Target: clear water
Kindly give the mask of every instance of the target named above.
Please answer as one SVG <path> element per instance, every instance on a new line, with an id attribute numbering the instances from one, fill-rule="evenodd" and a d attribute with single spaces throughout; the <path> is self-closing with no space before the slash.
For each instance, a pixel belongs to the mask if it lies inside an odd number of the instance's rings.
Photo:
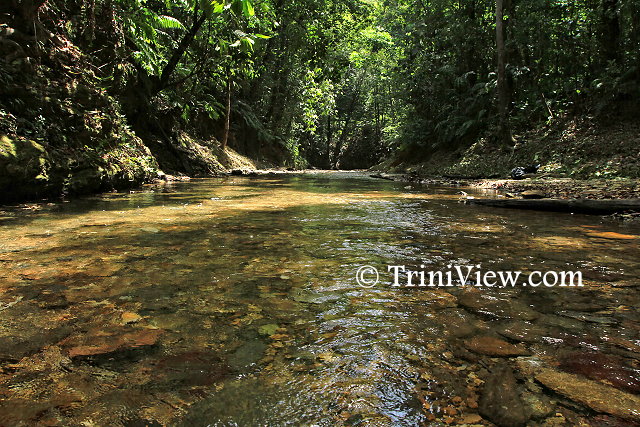
<path id="1" fill-rule="evenodd" d="M 481 208 L 459 203 L 458 189 L 416 186 L 370 179 L 361 175 L 323 174 L 297 177 L 235 178 L 198 180 L 128 193 L 111 193 L 64 203 L 5 209 L 0 217 L 0 425 L 168 425 L 342 425 L 414 425 L 441 417 L 449 405 L 458 408 L 455 418 L 478 410 L 452 399 L 474 400 L 474 380 L 488 364 L 513 363 L 513 358 L 466 360 L 460 354 L 465 339 L 483 334 L 522 343 L 535 357 L 552 365 L 574 351 L 616 355 L 632 371 L 638 360 L 630 349 L 640 344 L 638 237 L 640 228 L 586 216 Z M 376 289 L 360 289 L 354 278 L 359 266 L 422 265 L 437 271 L 452 263 L 482 264 L 484 270 L 581 270 L 585 276 L 584 289 L 493 289 L 477 291 L 498 302 L 501 309 L 470 310 L 457 302 L 466 289 L 393 289 L 386 274 Z M 519 339 L 503 332 L 524 327 L 527 337 Z"/>

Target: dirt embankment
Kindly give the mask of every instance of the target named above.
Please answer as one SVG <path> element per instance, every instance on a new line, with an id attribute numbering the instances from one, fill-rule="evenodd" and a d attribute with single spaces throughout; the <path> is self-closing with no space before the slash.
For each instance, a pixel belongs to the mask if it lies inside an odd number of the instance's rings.
<path id="1" fill-rule="evenodd" d="M 413 173 L 423 177 L 446 177 L 462 179 L 508 178 L 510 170 L 516 167 L 540 164 L 539 175 L 551 178 L 593 179 L 598 180 L 616 178 L 640 179 L 640 121 L 636 118 L 623 120 L 606 124 L 585 119 L 577 119 L 542 127 L 515 137 L 517 142 L 513 148 L 500 148 L 483 138 L 470 147 L 448 152 L 441 151 L 433 154 L 426 159 L 413 159 L 400 163 L 394 159 L 385 162 L 378 168 L 390 172 Z M 563 186 L 556 183 L 549 186 L 555 188 Z M 592 184 L 584 184 L 585 190 Z"/>

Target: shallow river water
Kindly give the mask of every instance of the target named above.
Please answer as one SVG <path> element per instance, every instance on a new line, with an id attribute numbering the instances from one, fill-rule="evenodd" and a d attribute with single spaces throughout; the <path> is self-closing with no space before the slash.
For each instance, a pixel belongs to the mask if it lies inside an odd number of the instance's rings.
<path id="1" fill-rule="evenodd" d="M 460 204 L 459 189 L 420 186 L 369 179 L 365 176 L 324 173 L 315 175 L 195 180 L 126 193 L 113 193 L 61 203 L 4 209 L 0 214 L 0 426 L 8 425 L 365 425 L 474 424 L 489 425 L 633 425 L 639 420 L 640 356 L 640 228 L 595 217 L 484 208 Z M 533 271 L 581 271 L 585 280 L 583 288 L 545 287 L 481 288 L 477 286 L 394 288 L 387 265 L 403 265 L 410 269 L 447 270 L 449 265 L 480 265 L 483 271 L 521 270 L 525 278 Z M 380 283 L 370 290 L 357 286 L 356 271 L 365 264 L 380 269 Z M 595 402 L 603 395 L 612 396 L 612 402 Z M 596 390 L 592 399 L 585 397 L 584 389 Z"/>

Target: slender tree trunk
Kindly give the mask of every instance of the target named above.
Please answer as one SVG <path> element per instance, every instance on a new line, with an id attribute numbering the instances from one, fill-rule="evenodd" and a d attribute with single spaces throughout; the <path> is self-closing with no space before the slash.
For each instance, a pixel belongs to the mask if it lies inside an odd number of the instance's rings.
<path id="1" fill-rule="evenodd" d="M 231 107 L 231 101 L 232 83 L 231 72 L 229 68 L 228 73 L 227 88 L 226 109 L 224 129 L 224 132 L 221 145 L 223 150 L 226 149 L 228 141 L 230 129 Z"/>
<path id="2" fill-rule="evenodd" d="M 620 22 L 618 8 L 618 0 L 602 0 L 602 19 L 601 17 L 602 33 L 602 56 L 606 66 L 609 61 L 618 62 L 620 54 Z"/>
<path id="3" fill-rule="evenodd" d="M 151 95 L 154 95 L 166 88 L 169 83 L 171 77 L 177 66 L 180 62 L 185 53 L 195 38 L 206 19 L 206 14 L 202 13 L 198 18 L 198 7 L 194 11 L 194 21 L 190 29 L 183 37 L 162 71 L 160 76 L 155 83 Z"/>
<path id="4" fill-rule="evenodd" d="M 628 49 L 631 53 L 628 58 L 632 66 L 636 66 L 636 78 L 640 83 L 640 4 L 635 3 L 631 9 L 631 13 L 632 19 L 631 18 L 630 43 L 630 49 Z"/>
<path id="5" fill-rule="evenodd" d="M 498 102 L 499 124 L 499 143 L 506 145 L 511 145 L 512 141 L 511 132 L 509 126 L 509 94 L 508 83 L 506 77 L 506 58 L 505 37 L 504 10 L 505 0 L 496 0 L 496 37 L 498 77 L 497 82 Z"/>
<path id="6" fill-rule="evenodd" d="M 344 145 L 345 144 L 349 129 L 349 126 L 352 119 L 355 106 L 355 99 L 351 104 L 350 108 L 347 114 L 343 128 L 339 138 L 334 148 L 332 169 L 337 169 L 341 152 Z"/>
<path id="7" fill-rule="evenodd" d="M 331 168 L 331 148 L 333 139 L 331 114 L 327 114 L 327 130 L 326 141 L 327 147 L 326 158 L 326 162 L 325 166 L 327 169 Z"/>

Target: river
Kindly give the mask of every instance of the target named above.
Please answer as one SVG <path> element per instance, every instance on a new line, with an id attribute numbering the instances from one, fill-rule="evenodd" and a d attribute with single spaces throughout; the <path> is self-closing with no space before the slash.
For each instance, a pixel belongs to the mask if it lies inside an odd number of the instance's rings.
<path id="1" fill-rule="evenodd" d="M 489 424 L 487 418 L 499 419 L 490 403 L 506 392 L 518 395 L 505 401 L 506 409 L 527 423 L 575 422 L 597 416 L 605 420 L 635 419 L 621 408 L 598 408 L 558 386 L 553 380 L 577 378 L 634 397 L 640 390 L 639 227 L 588 216 L 493 209 L 460 204 L 459 188 L 426 186 L 376 180 L 361 174 L 319 173 L 302 176 L 229 177 L 151 186 L 134 192 L 104 194 L 65 202 L 5 208 L 0 213 L 0 425 L 346 425 Z M 509 286 L 395 287 L 388 266 L 427 271 L 443 271 L 455 266 L 480 265 L 483 271 L 522 271 L 525 278 L 535 271 L 581 271 L 584 287 Z M 369 289 L 359 286 L 355 274 L 362 265 L 379 268 L 381 283 Z M 476 197 L 480 190 L 463 189 Z"/>

